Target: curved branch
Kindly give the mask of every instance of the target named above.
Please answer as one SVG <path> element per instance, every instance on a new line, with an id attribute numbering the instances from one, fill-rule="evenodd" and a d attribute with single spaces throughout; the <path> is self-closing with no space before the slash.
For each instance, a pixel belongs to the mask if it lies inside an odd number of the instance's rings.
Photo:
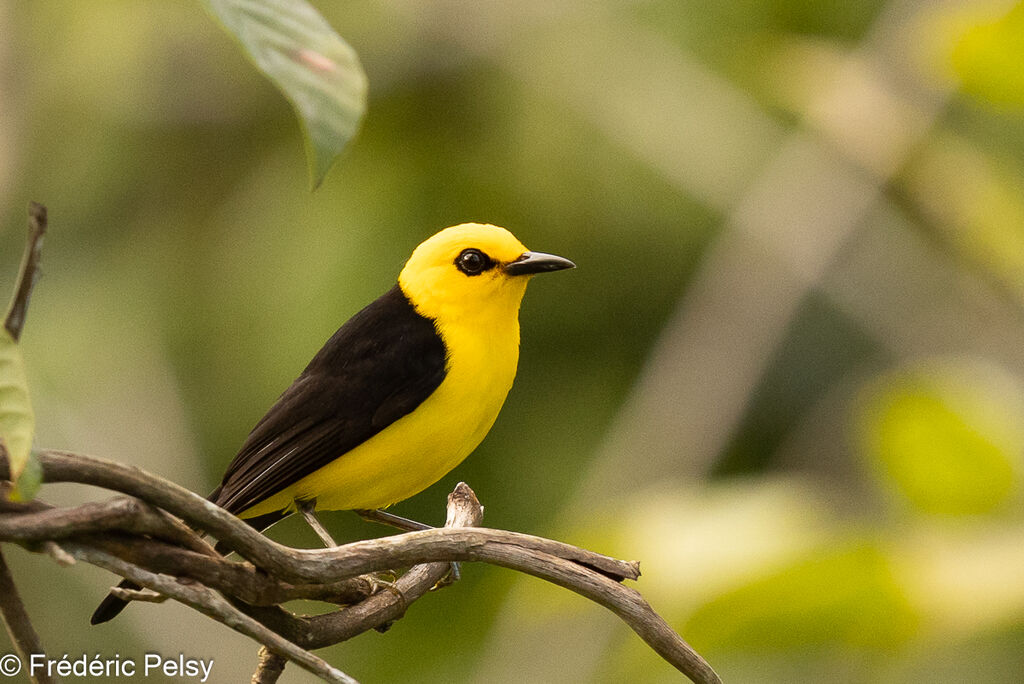
<path id="1" fill-rule="evenodd" d="M 353 578 L 332 582 L 293 584 L 276 579 L 246 562 L 236 562 L 220 557 L 213 557 L 178 548 L 164 543 L 114 532 L 101 535 L 91 535 L 74 538 L 79 542 L 110 554 L 134 565 L 148 570 L 193 580 L 252 606 L 269 606 L 299 599 L 310 599 L 345 605 L 357 602 L 370 595 L 372 586 L 361 578 Z"/>
<path id="2" fill-rule="evenodd" d="M 129 497 L 119 497 L 101 502 L 91 502 L 69 509 L 58 509 L 38 501 L 23 504 L 0 500 L 0 510 L 11 514 L 0 518 L 0 538 L 10 541 L 55 540 L 81 535 L 116 530 L 144 535 L 163 540 L 205 555 L 220 557 L 212 547 L 197 536 L 193 531 L 162 511 L 140 500 Z"/>
<path id="3" fill-rule="evenodd" d="M 622 561 L 556 541 L 508 531 L 471 527 L 452 527 L 424 530 L 318 550 L 291 549 L 268 539 L 231 514 L 179 486 L 132 467 L 105 460 L 52 450 L 38 454 L 46 482 L 68 481 L 91 484 L 126 493 L 183 518 L 190 525 L 214 534 L 256 565 L 234 562 L 209 554 L 209 547 L 188 530 L 185 539 L 176 538 L 183 530 L 172 529 L 147 506 L 118 503 L 115 510 L 98 503 L 86 510 L 89 519 L 70 522 L 76 509 L 64 511 L 35 510 L 9 514 L 20 519 L 4 524 L 0 515 L 0 540 L 14 540 L 27 545 L 59 538 L 66 548 L 86 549 L 142 573 L 164 572 L 192 578 L 235 599 L 234 610 L 304 648 L 320 648 L 401 617 L 409 603 L 419 598 L 443 577 L 452 561 L 481 561 L 528 573 L 573 591 L 613 611 L 660 655 L 696 682 L 720 682 L 711 667 L 662 619 L 636 591 L 618 582 L 639 577 L 638 563 Z M 297 617 L 271 603 L 302 594 L 330 600 L 331 591 L 351 591 L 353 578 L 366 573 L 416 565 L 397 582 L 405 600 L 385 591 L 375 594 L 344 610 L 308 618 Z M 480 507 L 470 489 L 462 484 L 450 498 L 469 497 Z M 129 508 L 140 516 L 140 521 L 122 519 Z M 0 458 L 0 479 L 6 474 L 6 461 Z M 139 582 L 165 594 L 161 587 Z M 114 570 L 134 581 L 135 576 Z M 140 539 L 140 533 L 156 539 Z"/>
<path id="4" fill-rule="evenodd" d="M 75 542 L 66 542 L 64 548 L 76 558 L 108 570 L 183 603 L 241 633 L 252 638 L 276 653 L 292 661 L 322 679 L 337 684 L 358 684 L 358 682 L 320 658 L 297 646 L 239 610 L 211 589 L 198 584 L 184 584 L 171 577 L 146 571 L 103 551 Z"/>
<path id="5" fill-rule="evenodd" d="M 279 607 L 263 608 L 239 607 L 293 641 L 307 648 L 320 648 L 347 640 L 370 629 L 381 628 L 402 617 L 409 605 L 437 586 L 450 571 L 450 561 L 446 560 L 416 565 L 396 581 L 397 594 L 387 591 L 376 593 L 360 603 L 341 611 L 303 618 L 297 617 Z M 445 529 L 452 531 L 458 528 L 477 525 L 482 520 L 483 510 L 471 488 L 460 482 L 448 498 L 448 515 Z"/>
<path id="6" fill-rule="evenodd" d="M 38 452 L 45 482 L 74 482 L 98 486 L 138 497 L 184 519 L 187 523 L 214 535 L 219 540 L 228 542 L 234 550 L 277 577 L 293 582 L 337 580 L 398 565 L 403 566 L 436 560 L 428 555 L 419 557 L 413 548 L 396 548 L 384 552 L 391 554 L 384 565 L 374 563 L 365 556 L 379 551 L 371 546 L 360 549 L 360 542 L 335 549 L 313 550 L 296 550 L 277 543 L 257 532 L 233 515 L 181 486 L 145 472 L 140 469 L 104 459 L 54 450 Z M 639 563 L 622 561 L 556 541 L 519 533 L 494 530 L 463 530 L 446 534 L 433 529 L 407 534 L 424 536 L 419 543 L 430 545 L 436 537 L 464 534 L 468 537 L 461 542 L 465 547 L 479 546 L 490 536 L 500 537 L 494 541 L 536 550 L 579 563 L 615 579 L 635 579 L 639 577 Z M 7 476 L 6 461 L 0 457 L 0 478 Z M 487 557 L 473 557 L 453 559 L 492 561 Z M 340 565 L 338 555 L 344 555 Z M 409 542 L 414 548 L 418 542 Z M 387 538 L 397 539 L 406 535 Z"/>
<path id="7" fill-rule="evenodd" d="M 262 567 L 283 578 L 303 579 L 289 572 L 288 549 L 268 539 L 225 510 L 177 484 L 152 475 L 138 468 L 105 459 L 56 450 L 47 450 L 36 453 L 43 469 L 43 482 L 73 482 L 101 487 L 136 497 L 178 516 L 191 526 L 201 529 L 228 543 L 242 555 L 249 557 Z M 8 475 L 7 459 L 0 455 L 0 478 L 6 479 Z"/>

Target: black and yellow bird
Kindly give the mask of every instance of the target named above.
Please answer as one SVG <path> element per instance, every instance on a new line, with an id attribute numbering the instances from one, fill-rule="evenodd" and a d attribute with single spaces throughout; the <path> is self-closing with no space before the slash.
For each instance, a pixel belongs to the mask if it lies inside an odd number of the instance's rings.
<path id="1" fill-rule="evenodd" d="M 478 446 L 492 426 L 512 385 L 517 369 L 520 337 L 518 312 L 530 275 L 575 267 L 562 257 L 527 250 L 510 232 L 498 226 L 470 223 L 444 229 L 418 246 L 402 270 L 395 286 L 351 318 L 335 333 L 253 429 L 209 499 L 260 530 L 301 509 L 347 510 L 382 509 L 416 494 L 446 475 Z M 109 594 L 93 614 L 93 625 L 115 617 L 126 601 Z"/>

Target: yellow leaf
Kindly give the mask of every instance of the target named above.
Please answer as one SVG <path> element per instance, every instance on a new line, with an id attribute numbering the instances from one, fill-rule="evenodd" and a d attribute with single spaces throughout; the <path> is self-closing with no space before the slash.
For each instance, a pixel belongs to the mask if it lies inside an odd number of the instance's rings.
<path id="1" fill-rule="evenodd" d="M 916 631 L 919 619 L 900 587 L 887 556 L 873 543 L 852 541 L 836 548 L 817 550 L 771 573 L 725 593 L 703 605 L 693 615 L 683 631 L 699 650 L 725 650 L 754 653 L 800 651 L 846 647 L 871 650 L 888 650 L 910 639 Z"/>
<path id="2" fill-rule="evenodd" d="M 954 42 L 950 58 L 950 63 L 963 91 L 988 103 L 1003 106 L 1020 107 L 1024 104 L 1024 3 L 1017 3 L 1010 11 L 994 19 L 983 19 L 977 21 L 965 29 Z"/>
<path id="3" fill-rule="evenodd" d="M 1019 487 L 1020 466 L 1024 447 L 1024 432 L 1019 423 L 1024 408 L 1020 390 L 1009 375 L 989 366 L 961 361 L 925 365 L 888 375 L 872 387 L 861 412 L 861 444 L 883 478 L 918 511 L 942 515 L 973 515 L 991 513 L 1007 502 Z"/>

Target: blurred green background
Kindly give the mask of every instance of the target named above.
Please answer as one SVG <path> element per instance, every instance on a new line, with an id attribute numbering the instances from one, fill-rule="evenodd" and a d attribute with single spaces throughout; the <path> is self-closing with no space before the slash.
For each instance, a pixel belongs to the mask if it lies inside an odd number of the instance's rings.
<path id="1" fill-rule="evenodd" d="M 1024 669 L 1024 531 L 1021 488 L 1024 428 L 1024 3 L 979 1 L 645 0 L 630 2 L 318 2 L 318 8 L 361 55 L 371 95 L 363 129 L 314 195 L 309 193 L 301 136 L 289 106 L 195 2 L 0 1 L 0 292 L 10 292 L 22 246 L 29 199 L 49 205 L 51 228 L 23 342 L 38 423 L 37 443 L 131 462 L 206 494 L 255 421 L 338 325 L 391 284 L 414 245 L 444 226 L 471 220 L 504 224 L 531 248 L 570 256 L 580 268 L 533 284 L 523 305 L 520 375 L 494 430 L 474 455 L 439 484 L 393 510 L 425 521 L 442 522 L 445 496 L 459 479 L 471 484 L 487 508 L 487 525 L 554 537 L 643 563 L 638 588 L 729 682 L 1018 682 Z M 676 682 L 680 677 L 609 613 L 567 592 L 498 568 L 473 565 L 458 585 L 421 601 L 385 635 L 370 633 L 322 653 L 362 682 Z M 93 567 L 62 568 L 16 549 L 7 554 L 50 653 L 213 657 L 215 681 L 248 681 L 256 646 L 177 604 L 134 605 L 114 623 L 90 629 L 87 618 L 114 578 Z M 344 512 L 326 518 L 339 537 L 353 539 L 384 532 Z M 104 494 L 72 486 L 46 486 L 42 498 L 68 504 Z M 290 521 L 273 530 L 279 540 L 313 547 L 313 535 Z M 283 681 L 313 679 L 290 666 Z"/>

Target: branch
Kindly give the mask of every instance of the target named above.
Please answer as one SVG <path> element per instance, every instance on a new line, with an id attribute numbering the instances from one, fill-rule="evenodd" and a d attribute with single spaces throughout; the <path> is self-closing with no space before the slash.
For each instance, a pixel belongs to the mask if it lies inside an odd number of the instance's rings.
<path id="1" fill-rule="evenodd" d="M 0 614 L 13 644 L 21 658 L 21 663 L 27 663 L 33 654 L 42 654 L 44 651 L 38 635 L 33 627 L 1 550 L 0 551 Z M 35 681 L 39 684 L 49 684 L 54 681 L 46 672 L 42 671 L 35 675 Z"/>
<path id="2" fill-rule="evenodd" d="M 116 498 L 103 502 L 89 503 L 68 509 L 57 509 L 42 502 L 16 503 L 5 501 L 0 497 L 0 518 L 0 540 L 19 543 L 32 547 L 40 542 L 75 537 L 93 547 L 144 568 L 191 579 L 255 606 L 274 605 L 296 599 L 317 599 L 345 605 L 358 602 L 370 595 L 370 585 L 362 579 L 355 577 L 332 582 L 293 584 L 271 577 L 251 564 L 230 562 L 216 553 L 190 530 L 183 528 L 186 538 L 180 542 L 172 532 L 180 531 L 170 525 L 173 521 L 161 512 L 136 499 Z M 165 543 L 161 539 L 177 541 L 183 548 Z M 136 534 L 145 534 L 151 538 L 140 538 Z"/>
<path id="3" fill-rule="evenodd" d="M 58 539 L 116 529 L 165 540 L 206 555 L 220 557 L 210 545 L 201 540 L 194 532 L 172 517 L 142 501 L 128 497 L 120 497 L 101 502 L 87 503 L 71 509 L 57 509 L 42 502 L 17 503 L 0 496 L 0 511 L 12 514 L 0 519 L 0 536 L 9 541 L 27 541 L 45 539 Z M 0 494 L 6 495 L 6 488 L 0 486 Z"/>
<path id="4" fill-rule="evenodd" d="M 290 633 L 293 641 L 300 642 L 307 648 L 316 648 L 339 643 L 371 629 L 385 630 L 394 621 L 401 617 L 409 606 L 433 588 L 450 572 L 450 563 L 439 562 L 414 566 L 396 582 L 397 594 L 385 591 L 371 595 L 363 601 L 345 610 L 310 618 L 298 618 L 279 608 L 257 610 L 260 621 L 271 626 L 277 633 Z M 460 482 L 448 497 L 447 529 L 469 525 L 477 525 L 482 520 L 483 510 L 472 489 Z M 252 681 L 275 683 L 284 665 L 271 658 L 261 648 L 259 664 Z"/>
<path id="5" fill-rule="evenodd" d="M 258 666 L 251 680 L 251 684 L 275 684 L 283 672 L 286 662 L 286 660 L 269 650 L 265 646 L 261 646 L 258 653 Z"/>
<path id="6" fill-rule="evenodd" d="M 32 201 L 29 206 L 29 234 L 24 255 L 22 260 L 15 293 L 5 318 L 4 326 L 16 342 L 19 338 L 24 324 L 31 292 L 38 277 L 38 266 L 41 255 L 42 241 L 47 225 L 47 207 Z"/>
<path id="7" fill-rule="evenodd" d="M 639 577 L 639 564 L 619 560 L 556 541 L 519 533 L 485 529 L 441 531 L 434 529 L 352 544 L 334 549 L 296 550 L 277 543 L 257 532 L 236 517 L 185 488 L 134 467 L 100 458 L 47 449 L 38 453 L 44 482 L 75 482 L 94 485 L 135 496 L 180 517 L 195 528 L 201 529 L 227 543 L 238 553 L 273 575 L 291 582 L 334 581 L 370 572 L 437 560 L 428 550 L 435 544 L 452 543 L 449 552 L 463 554 L 448 560 L 474 560 L 503 564 L 501 545 L 531 549 L 576 562 L 615 579 L 635 579 Z M 0 478 L 7 476 L 6 460 L 0 460 Z M 407 537 L 408 541 L 396 542 Z"/>
<path id="8" fill-rule="evenodd" d="M 636 592 L 619 581 L 639 577 L 638 565 L 541 537 L 477 527 L 483 510 L 472 491 L 462 483 L 449 498 L 449 519 L 444 529 L 430 529 L 318 550 L 290 549 L 259 534 L 239 519 L 189 491 L 131 466 L 65 452 L 45 451 L 39 454 L 45 482 L 74 481 L 112 489 L 144 500 L 121 499 L 64 510 L 50 508 L 36 502 L 20 508 L 0 507 L 0 541 L 13 541 L 32 549 L 55 539 L 74 556 L 105 567 L 141 585 L 180 600 L 255 638 L 281 655 L 293 658 L 254 634 L 272 633 L 300 650 L 327 647 L 373 628 L 384 628 L 447 575 L 451 561 L 481 561 L 528 573 L 573 591 L 608 608 L 626 622 L 656 652 L 697 683 L 720 682 L 713 670 Z M 299 617 L 279 607 L 278 603 L 301 596 L 343 603 L 359 601 L 345 609 L 311 617 Z M 227 542 L 250 562 L 231 561 L 216 555 L 193 533 L 153 505 Z M 392 568 L 413 566 L 396 582 L 401 596 L 389 592 L 371 593 L 360 575 Z M 0 458 L 0 479 L 6 475 L 6 461 Z M 167 576 L 182 577 L 186 585 Z"/>
<path id="9" fill-rule="evenodd" d="M 323 680 L 337 684 L 358 684 L 358 682 L 320 658 L 297 646 L 239 610 L 214 591 L 201 585 L 181 583 L 172 577 L 149 572 L 102 551 L 76 542 L 65 543 L 64 548 L 77 559 L 96 565 L 181 602 L 262 644 L 274 652 L 294 662 Z"/>
<path id="10" fill-rule="evenodd" d="M 258 609 L 259 619 L 305 648 L 320 648 L 347 640 L 366 631 L 386 626 L 403 616 L 408 607 L 438 584 L 450 570 L 450 558 L 417 565 L 401 576 L 395 584 L 400 595 L 385 591 L 376 593 L 359 603 L 344 610 L 305 618 L 299 618 L 277 607 Z M 458 528 L 478 525 L 482 519 L 483 510 L 472 489 L 460 482 L 448 498 L 448 515 L 444 531 L 455 532 Z"/>

